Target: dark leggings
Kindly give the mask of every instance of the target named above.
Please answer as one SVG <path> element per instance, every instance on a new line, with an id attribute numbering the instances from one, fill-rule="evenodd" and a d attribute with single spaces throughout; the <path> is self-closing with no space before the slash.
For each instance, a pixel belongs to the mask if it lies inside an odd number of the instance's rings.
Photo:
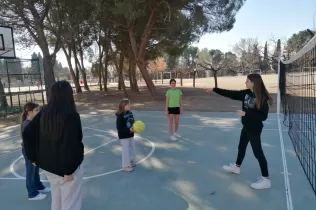
<path id="1" fill-rule="evenodd" d="M 262 127 L 256 128 L 257 129 L 243 127 L 241 131 L 240 140 L 238 148 L 238 154 L 236 162 L 236 165 L 241 165 L 245 156 L 247 146 L 249 142 L 249 140 L 254 154 L 254 155 L 258 161 L 260 166 L 261 172 L 263 177 L 269 177 L 267 161 L 263 152 L 261 144 L 261 137 Z"/>

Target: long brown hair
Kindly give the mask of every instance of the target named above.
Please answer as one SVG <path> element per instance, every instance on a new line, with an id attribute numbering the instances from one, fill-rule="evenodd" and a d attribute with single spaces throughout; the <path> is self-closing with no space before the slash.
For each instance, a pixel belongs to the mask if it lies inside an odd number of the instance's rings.
<path id="1" fill-rule="evenodd" d="M 23 113 L 21 115 L 21 132 L 22 134 L 23 126 L 23 122 L 27 119 L 28 113 L 28 112 L 32 111 L 39 106 L 37 103 L 32 102 L 28 102 L 24 105 L 23 109 Z"/>
<path id="2" fill-rule="evenodd" d="M 129 104 L 130 104 L 130 100 L 126 98 L 124 98 L 120 100 L 117 112 L 116 111 L 116 115 L 119 115 L 125 112 L 125 106 Z"/>
<path id="3" fill-rule="evenodd" d="M 269 105 L 271 106 L 273 102 L 273 100 L 270 94 L 267 90 L 261 76 L 258 74 L 249 74 L 247 77 L 250 81 L 254 83 L 253 90 L 256 97 L 256 107 L 257 109 L 261 109 L 265 100 L 268 100 Z"/>

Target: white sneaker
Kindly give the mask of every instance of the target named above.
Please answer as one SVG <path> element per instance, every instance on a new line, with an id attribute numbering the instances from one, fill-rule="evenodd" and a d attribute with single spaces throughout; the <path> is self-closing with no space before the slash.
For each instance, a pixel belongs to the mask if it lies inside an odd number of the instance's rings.
<path id="1" fill-rule="evenodd" d="M 236 164 L 229 163 L 231 164 L 229 165 L 224 165 L 223 168 L 225 171 L 237 174 L 240 174 L 240 167 L 237 167 Z"/>
<path id="2" fill-rule="evenodd" d="M 29 200 L 42 200 L 46 198 L 47 196 L 48 195 L 39 193 L 38 195 L 32 198 L 29 198 Z"/>
<path id="3" fill-rule="evenodd" d="M 182 138 L 182 136 L 177 133 L 174 133 L 174 136 L 177 138 Z"/>
<path id="4" fill-rule="evenodd" d="M 172 135 L 171 137 L 170 135 L 170 139 L 173 141 L 176 141 L 178 139 L 176 137 Z"/>
<path id="5" fill-rule="evenodd" d="M 47 193 L 51 192 L 51 189 L 47 187 L 46 186 L 43 190 L 39 190 L 40 193 Z"/>
<path id="6" fill-rule="evenodd" d="M 260 177 L 258 181 L 256 183 L 252 183 L 251 186 L 252 188 L 260 190 L 258 189 L 266 189 L 271 188 L 271 183 L 270 179 L 262 177 Z"/>

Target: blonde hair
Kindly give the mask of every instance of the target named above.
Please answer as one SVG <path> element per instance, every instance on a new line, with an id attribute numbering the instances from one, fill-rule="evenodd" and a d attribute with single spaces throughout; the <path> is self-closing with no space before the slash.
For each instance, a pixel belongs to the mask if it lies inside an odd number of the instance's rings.
<path id="1" fill-rule="evenodd" d="M 125 106 L 130 104 L 130 100 L 126 98 L 124 98 L 120 100 L 117 112 L 115 113 L 118 115 L 119 115 L 125 112 Z"/>

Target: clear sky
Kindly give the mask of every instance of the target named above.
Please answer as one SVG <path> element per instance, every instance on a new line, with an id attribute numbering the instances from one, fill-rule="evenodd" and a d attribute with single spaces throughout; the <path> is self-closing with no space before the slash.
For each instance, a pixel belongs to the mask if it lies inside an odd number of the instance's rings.
<path id="1" fill-rule="evenodd" d="M 289 38 L 294 33 L 308 28 L 313 29 L 313 19 L 314 17 L 316 22 L 316 0 L 247 0 L 243 7 L 239 11 L 236 16 L 236 22 L 233 29 L 228 32 L 217 34 L 208 34 L 202 37 L 197 45 L 200 48 L 219 49 L 225 52 L 231 50 L 232 46 L 238 42 L 242 38 L 256 38 L 263 43 L 270 40 L 272 37 L 279 38 Z"/>
<path id="2" fill-rule="evenodd" d="M 234 27 L 231 31 L 219 34 L 207 34 L 200 38 L 200 43 L 194 44 L 200 48 L 219 49 L 225 52 L 231 50 L 232 46 L 242 38 L 258 38 L 258 40 L 262 42 L 269 41 L 272 37 L 284 39 L 289 37 L 294 33 L 308 28 L 312 29 L 314 18 L 316 22 L 316 0 L 247 0 L 244 6 L 241 8 L 236 17 L 236 22 Z M 17 56 L 24 58 L 30 58 L 33 52 L 40 52 L 40 48 L 36 46 L 29 49 L 16 51 Z M 67 62 L 61 50 L 57 55 L 58 60 L 62 62 L 63 66 L 67 66 Z"/>

